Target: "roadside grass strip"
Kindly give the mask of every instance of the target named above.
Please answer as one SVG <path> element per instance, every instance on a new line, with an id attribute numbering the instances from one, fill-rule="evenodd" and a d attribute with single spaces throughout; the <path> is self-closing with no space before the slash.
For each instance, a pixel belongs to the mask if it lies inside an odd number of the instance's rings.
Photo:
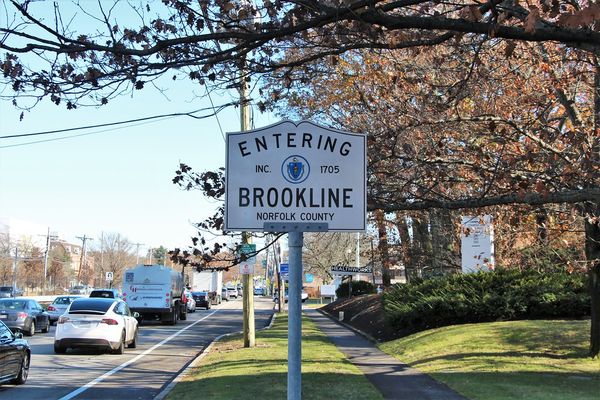
<path id="1" fill-rule="evenodd" d="M 213 344 L 211 351 L 203 358 L 201 364 L 190 368 L 186 375 L 167 396 L 168 400 L 201 399 L 205 400 L 216 399 L 285 399 L 287 395 L 287 333 L 288 319 L 286 314 L 278 314 L 272 328 L 256 333 L 256 348 L 244 348 L 242 336 L 238 335 L 227 337 Z M 303 315 L 302 324 L 302 399 L 327 400 L 342 398 L 346 400 L 356 400 L 382 399 L 381 395 L 357 368 L 348 361 L 344 356 L 310 320 Z"/>
<path id="2" fill-rule="evenodd" d="M 380 344 L 381 350 L 448 385 L 470 399 L 479 400 L 521 399 L 526 400 L 600 400 L 600 359 L 592 360 L 587 356 L 589 343 L 590 321 L 540 320 L 531 320 L 458 325 L 425 331 L 400 339 Z"/>

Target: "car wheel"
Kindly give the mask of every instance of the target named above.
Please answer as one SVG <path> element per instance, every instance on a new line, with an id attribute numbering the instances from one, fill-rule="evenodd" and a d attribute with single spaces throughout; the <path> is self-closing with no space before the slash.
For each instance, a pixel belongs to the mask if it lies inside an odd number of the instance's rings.
<path id="1" fill-rule="evenodd" d="M 113 354 L 124 354 L 125 350 L 125 332 L 122 333 L 122 334 L 120 343 L 118 348 L 113 350 Z"/>
<path id="2" fill-rule="evenodd" d="M 136 348 L 137 344 L 138 335 L 138 331 L 136 328 L 133 339 L 128 345 L 128 348 Z"/>
<path id="3" fill-rule="evenodd" d="M 29 354 L 26 353 L 22 361 L 21 367 L 19 373 L 18 377 L 12 383 L 16 384 L 20 385 L 25 383 L 28 377 L 30 362 Z"/>
<path id="4" fill-rule="evenodd" d="M 66 353 L 67 349 L 66 348 L 61 346 L 55 341 L 54 346 L 54 352 L 57 354 L 62 354 Z"/>
<path id="5" fill-rule="evenodd" d="M 33 336 L 35 333 L 35 321 L 32 321 L 29 329 L 26 333 L 27 336 Z"/>
<path id="6" fill-rule="evenodd" d="M 41 332 L 44 333 L 48 333 L 50 328 L 50 323 L 49 320 L 44 328 L 42 328 Z"/>

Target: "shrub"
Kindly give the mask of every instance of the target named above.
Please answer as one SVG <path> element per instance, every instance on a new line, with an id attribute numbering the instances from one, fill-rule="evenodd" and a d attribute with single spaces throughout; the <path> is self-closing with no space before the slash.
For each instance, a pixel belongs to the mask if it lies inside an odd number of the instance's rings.
<path id="1" fill-rule="evenodd" d="M 372 283 L 365 281 L 352 281 L 352 296 L 367 294 L 371 294 L 375 293 L 375 287 Z M 349 297 L 349 282 L 343 282 L 336 290 L 336 294 L 338 298 Z"/>
<path id="2" fill-rule="evenodd" d="M 455 324 L 504 320 L 552 318 L 581 318 L 590 314 L 590 299 L 587 290 L 587 276 L 582 273 L 567 274 L 563 272 L 541 273 L 535 271 L 499 270 L 495 272 L 481 272 L 473 274 L 457 274 L 427 279 L 416 279 L 406 284 L 397 284 L 384 293 L 383 300 L 384 308 L 387 318 L 396 329 L 414 331 Z"/>

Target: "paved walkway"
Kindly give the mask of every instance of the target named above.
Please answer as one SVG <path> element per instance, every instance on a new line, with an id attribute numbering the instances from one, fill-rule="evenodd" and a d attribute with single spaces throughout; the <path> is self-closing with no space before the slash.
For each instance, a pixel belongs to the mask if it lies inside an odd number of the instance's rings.
<path id="1" fill-rule="evenodd" d="M 344 354 L 354 364 L 364 373 L 369 380 L 383 395 L 384 399 L 419 400 L 466 400 L 466 398 L 451 389 L 447 386 L 414 369 L 381 351 L 370 341 L 346 327 L 334 321 L 317 310 L 310 309 L 303 310 Z"/>

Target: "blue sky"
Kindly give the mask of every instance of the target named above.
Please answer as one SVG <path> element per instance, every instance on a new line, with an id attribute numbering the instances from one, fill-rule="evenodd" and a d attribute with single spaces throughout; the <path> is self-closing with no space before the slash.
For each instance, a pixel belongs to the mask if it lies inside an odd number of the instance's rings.
<path id="1" fill-rule="evenodd" d="M 120 233 L 134 243 L 143 243 L 142 248 L 164 246 L 169 247 L 185 247 L 191 244 L 190 238 L 196 231 L 190 223 L 202 220 L 213 212 L 217 204 L 209 202 L 198 192 L 184 192 L 170 182 L 180 162 L 185 162 L 196 171 L 220 168 L 225 165 L 225 144 L 216 117 L 198 120 L 187 117 L 178 117 L 123 127 L 104 128 L 31 138 L 0 139 L 0 217 L 16 218 L 49 227 L 64 239 L 79 242 L 75 237 L 86 235 L 99 240 L 101 232 Z M 186 112 L 211 106 L 209 100 L 194 96 L 189 83 L 169 81 L 166 97 L 152 88 L 136 91 L 133 97 L 123 96 L 100 108 L 83 108 L 72 110 L 46 102 L 40 104 L 20 122 L 19 112 L 7 101 L 0 101 L 0 136 L 19 134 L 84 126 L 179 112 Z M 240 130 L 239 109 L 231 107 L 218 115 L 223 133 Z M 11 147 L 5 146 L 90 132 L 95 134 L 48 142 Z M 233 101 L 238 92 L 211 95 L 215 106 Z M 267 115 L 260 115 L 255 122 L 256 128 L 276 122 Z"/>

